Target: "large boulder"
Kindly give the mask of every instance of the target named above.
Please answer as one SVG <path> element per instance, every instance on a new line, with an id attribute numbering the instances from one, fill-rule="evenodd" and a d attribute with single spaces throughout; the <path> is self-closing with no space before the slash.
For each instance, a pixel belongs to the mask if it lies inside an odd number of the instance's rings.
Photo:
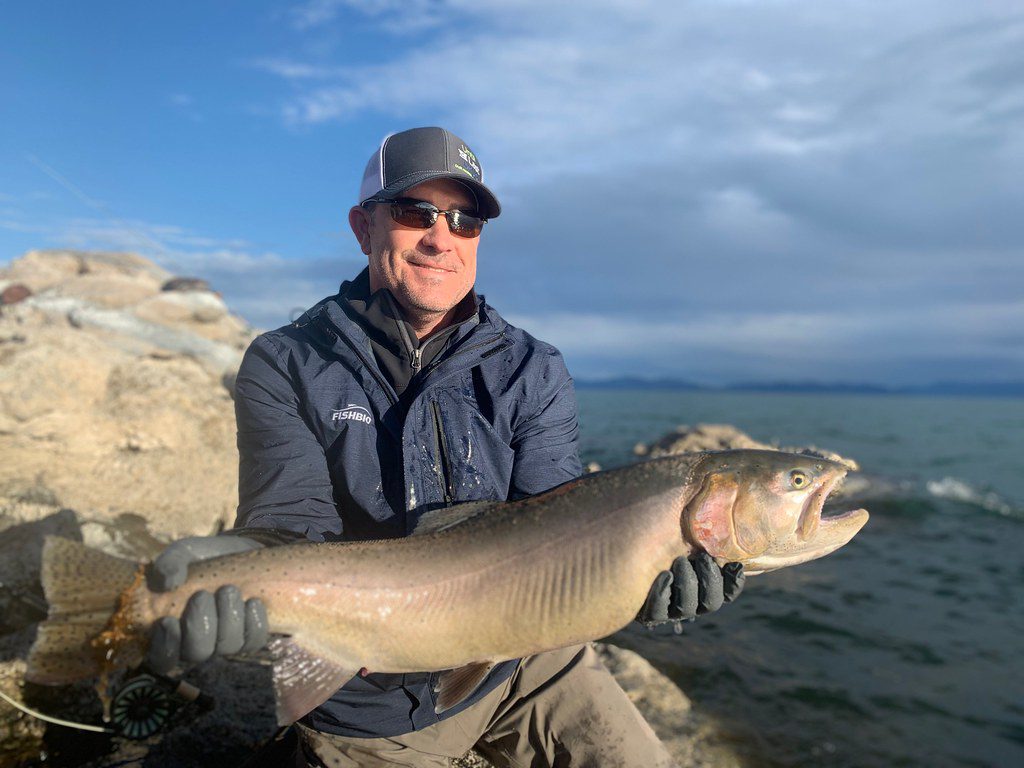
<path id="1" fill-rule="evenodd" d="M 725 424 L 702 424 L 694 426 L 680 425 L 651 443 L 639 443 L 634 446 L 634 454 L 645 459 L 651 459 L 669 455 L 694 452 L 745 449 L 778 450 L 794 453 L 801 453 L 825 458 L 847 464 L 853 471 L 858 468 L 856 462 L 831 451 L 812 446 L 795 446 L 781 447 L 777 444 L 758 441 L 733 425 Z"/>
<path id="2" fill-rule="evenodd" d="M 219 296 L 201 285 L 180 281 L 184 290 L 162 291 L 174 276 L 138 255 L 65 251 L 33 251 L 0 270 L 0 286 L 24 285 L 31 293 L 0 308 L 0 454 L 0 495 L 17 499 L 43 494 L 60 506 L 72 508 L 91 518 L 112 520 L 125 513 L 145 517 L 155 535 L 165 539 L 212 532 L 232 522 L 236 502 L 237 464 L 232 398 L 229 389 L 243 352 L 256 333 L 244 320 L 230 313 Z"/>

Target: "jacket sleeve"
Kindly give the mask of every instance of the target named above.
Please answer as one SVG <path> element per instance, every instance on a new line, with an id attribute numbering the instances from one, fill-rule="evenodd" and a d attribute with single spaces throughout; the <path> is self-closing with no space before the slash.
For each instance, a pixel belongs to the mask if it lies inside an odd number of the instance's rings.
<path id="1" fill-rule="evenodd" d="M 547 384 L 533 414 L 516 426 L 511 444 L 515 454 L 508 498 L 513 499 L 542 492 L 580 476 L 582 469 L 578 453 L 578 440 L 579 434 L 576 397 L 573 382 L 560 355 L 556 352 L 548 358 L 549 369 L 539 379 Z"/>
<path id="2" fill-rule="evenodd" d="M 344 531 L 334 502 L 331 479 L 323 448 L 301 415 L 298 395 L 288 373 L 287 355 L 265 336 L 260 336 L 251 344 L 244 357 L 236 380 L 235 403 L 239 457 L 239 501 L 235 527 L 284 529 L 301 534 L 312 540 L 337 539 Z"/>

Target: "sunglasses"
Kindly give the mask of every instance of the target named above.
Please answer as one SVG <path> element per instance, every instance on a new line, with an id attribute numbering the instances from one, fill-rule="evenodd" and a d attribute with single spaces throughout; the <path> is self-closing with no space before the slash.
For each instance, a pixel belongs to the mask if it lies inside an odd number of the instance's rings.
<path id="1" fill-rule="evenodd" d="M 479 236 L 486 219 L 459 209 L 441 210 L 429 202 L 408 198 L 388 199 L 372 198 L 361 204 L 373 203 L 388 204 L 392 220 L 403 226 L 418 229 L 429 229 L 434 225 L 441 214 L 445 216 L 450 230 L 454 235 L 466 238 L 474 238 Z"/>

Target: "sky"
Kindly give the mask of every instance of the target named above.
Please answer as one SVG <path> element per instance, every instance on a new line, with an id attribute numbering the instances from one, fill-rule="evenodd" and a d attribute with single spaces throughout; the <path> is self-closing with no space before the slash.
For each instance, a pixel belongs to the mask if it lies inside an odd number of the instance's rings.
<path id="1" fill-rule="evenodd" d="M 1024 380 L 1024 12 L 1022 3 L 951 0 L 723 0 L 699 2 L 488 0 L 332 0 L 145 3 L 42 1 L 6 5 L 0 14 L 0 265 L 34 248 L 71 248 L 138 251 L 178 274 L 205 277 L 254 326 L 271 329 L 336 289 L 366 264 L 345 221 L 367 160 L 386 133 L 422 125 L 444 125 L 472 146 L 504 210 L 481 235 L 477 287 L 506 319 L 560 348 L 577 379 L 674 377 L 712 385 L 755 380 L 849 382 L 891 385 Z"/>

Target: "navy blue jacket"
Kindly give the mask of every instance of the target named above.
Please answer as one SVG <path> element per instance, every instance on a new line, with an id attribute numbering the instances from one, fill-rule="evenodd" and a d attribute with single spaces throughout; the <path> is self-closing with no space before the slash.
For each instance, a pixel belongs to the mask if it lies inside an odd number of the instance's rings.
<path id="1" fill-rule="evenodd" d="M 238 374 L 235 397 L 240 459 L 238 526 L 287 529 L 317 541 L 400 537 L 410 533 L 423 512 L 460 501 L 510 499 L 540 492 L 579 476 L 577 411 L 573 385 L 559 351 L 507 323 L 481 299 L 474 316 L 461 324 L 441 354 L 413 378 L 402 403 L 376 364 L 367 336 L 338 304 L 350 283 L 344 283 L 339 294 L 321 301 L 291 325 L 261 335 L 249 346 Z M 376 674 L 355 678 L 303 721 L 318 730 L 351 736 L 395 736 L 436 723 L 432 687 L 436 674 L 416 674 Z M 506 679 L 515 668 L 515 661 L 497 665 L 475 696 L 443 717 L 462 711 Z"/>

